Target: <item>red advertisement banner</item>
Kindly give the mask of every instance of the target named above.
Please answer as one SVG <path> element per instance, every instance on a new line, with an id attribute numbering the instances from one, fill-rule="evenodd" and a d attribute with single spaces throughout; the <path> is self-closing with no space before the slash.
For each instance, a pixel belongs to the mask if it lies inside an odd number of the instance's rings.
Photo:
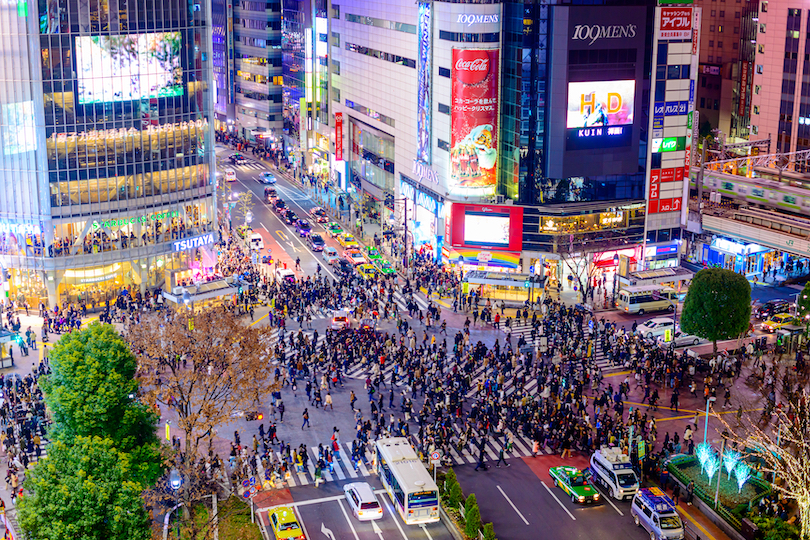
<path id="1" fill-rule="evenodd" d="M 494 194 L 497 178 L 498 152 L 499 68 L 499 50 L 453 49 L 452 55 L 451 157 L 449 190 L 451 194 L 480 196 Z"/>
<path id="2" fill-rule="evenodd" d="M 675 180 L 675 168 L 669 168 L 667 169 L 662 169 L 660 172 L 662 182 L 671 182 Z"/>
<path id="3" fill-rule="evenodd" d="M 660 13 L 659 39 L 692 39 L 692 17 L 693 13 L 691 7 L 681 8 L 683 7 L 662 7 Z"/>
<path id="4" fill-rule="evenodd" d="M 335 112 L 335 157 L 336 161 L 343 161 L 343 112 Z"/>
<path id="5" fill-rule="evenodd" d="M 650 201 L 659 199 L 660 190 L 661 172 L 660 170 L 650 170 L 650 180 L 649 197 Z"/>

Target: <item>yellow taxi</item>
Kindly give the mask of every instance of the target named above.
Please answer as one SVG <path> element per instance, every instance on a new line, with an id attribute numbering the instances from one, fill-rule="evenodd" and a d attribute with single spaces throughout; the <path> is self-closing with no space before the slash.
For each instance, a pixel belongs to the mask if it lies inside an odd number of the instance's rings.
<path id="1" fill-rule="evenodd" d="M 348 233 L 342 233 L 337 236 L 338 243 L 345 248 L 355 247 L 359 249 L 359 244 L 353 236 L 352 234 Z"/>
<path id="2" fill-rule="evenodd" d="M 782 313 L 771 316 L 771 318 L 763 322 L 761 326 L 762 330 L 772 333 L 781 328 L 795 323 L 795 317 L 788 313 Z"/>
<path id="3" fill-rule="evenodd" d="M 284 506 L 271 509 L 268 516 L 273 535 L 276 540 L 306 540 L 305 535 L 292 508 Z"/>
<path id="4" fill-rule="evenodd" d="M 379 271 L 377 269 L 373 264 L 365 263 L 357 266 L 357 271 L 363 279 L 369 281 L 375 279 L 377 276 Z"/>

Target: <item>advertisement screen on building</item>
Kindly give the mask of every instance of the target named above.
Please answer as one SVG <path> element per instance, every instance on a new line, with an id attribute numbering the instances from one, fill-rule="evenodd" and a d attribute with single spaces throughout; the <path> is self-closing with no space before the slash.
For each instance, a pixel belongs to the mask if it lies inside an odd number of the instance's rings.
<path id="1" fill-rule="evenodd" d="M 418 10 L 419 16 L 418 23 L 418 67 L 417 108 L 417 159 L 427 164 L 431 163 L 432 139 L 431 134 L 431 114 L 432 110 L 431 97 L 432 49 L 432 32 L 431 3 L 420 3 Z"/>
<path id="2" fill-rule="evenodd" d="M 499 50 L 453 49 L 451 126 L 450 177 L 448 188 L 451 194 L 466 196 L 484 196 L 494 194 L 497 179 L 498 149 L 498 128 Z"/>
<path id="3" fill-rule="evenodd" d="M 0 119 L 0 130 L 3 142 L 5 155 L 11 155 L 36 150 L 37 141 L 33 100 L 14 103 L 3 104 Z"/>
<path id="4" fill-rule="evenodd" d="M 85 104 L 125 101 L 137 99 L 181 96 L 183 92 L 182 69 L 180 55 L 182 40 L 180 31 L 143 34 L 132 34 L 120 36 L 78 36 L 75 43 L 78 78 L 78 103 Z"/>
<path id="5" fill-rule="evenodd" d="M 450 244 L 454 247 L 492 249 L 497 250 L 520 251 L 522 247 L 523 213 L 522 207 L 498 205 L 482 205 L 454 203 L 451 209 Z"/>
<path id="6" fill-rule="evenodd" d="M 635 95 L 635 80 L 619 80 L 615 81 L 569 82 L 568 89 L 567 122 L 569 146 L 574 148 L 623 146 L 630 144 L 634 117 Z"/>

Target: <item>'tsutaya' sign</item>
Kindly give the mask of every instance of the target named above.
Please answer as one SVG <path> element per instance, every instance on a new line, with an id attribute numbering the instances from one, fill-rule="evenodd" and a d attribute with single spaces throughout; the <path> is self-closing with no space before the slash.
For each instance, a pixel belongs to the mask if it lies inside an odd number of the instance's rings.
<path id="1" fill-rule="evenodd" d="M 152 214 L 127 218 L 116 219 L 100 222 L 95 220 L 92 225 L 94 231 L 100 228 L 105 228 L 120 227 L 131 224 L 140 223 L 148 223 L 154 221 L 161 221 L 164 219 L 174 218 L 179 216 L 179 211 L 167 211 Z"/>
<path id="2" fill-rule="evenodd" d="M 214 233 L 208 233 L 203 235 L 173 242 L 173 251 L 177 252 L 200 247 L 214 243 Z"/>

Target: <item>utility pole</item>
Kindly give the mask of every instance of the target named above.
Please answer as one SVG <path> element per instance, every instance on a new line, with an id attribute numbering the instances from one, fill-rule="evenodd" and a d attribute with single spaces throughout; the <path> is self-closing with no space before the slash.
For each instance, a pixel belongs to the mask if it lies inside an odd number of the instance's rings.
<path id="1" fill-rule="evenodd" d="M 404 261 L 404 266 L 407 274 L 408 266 L 408 205 L 408 201 L 407 197 L 403 198 L 404 202 L 404 254 L 405 252 Z"/>

